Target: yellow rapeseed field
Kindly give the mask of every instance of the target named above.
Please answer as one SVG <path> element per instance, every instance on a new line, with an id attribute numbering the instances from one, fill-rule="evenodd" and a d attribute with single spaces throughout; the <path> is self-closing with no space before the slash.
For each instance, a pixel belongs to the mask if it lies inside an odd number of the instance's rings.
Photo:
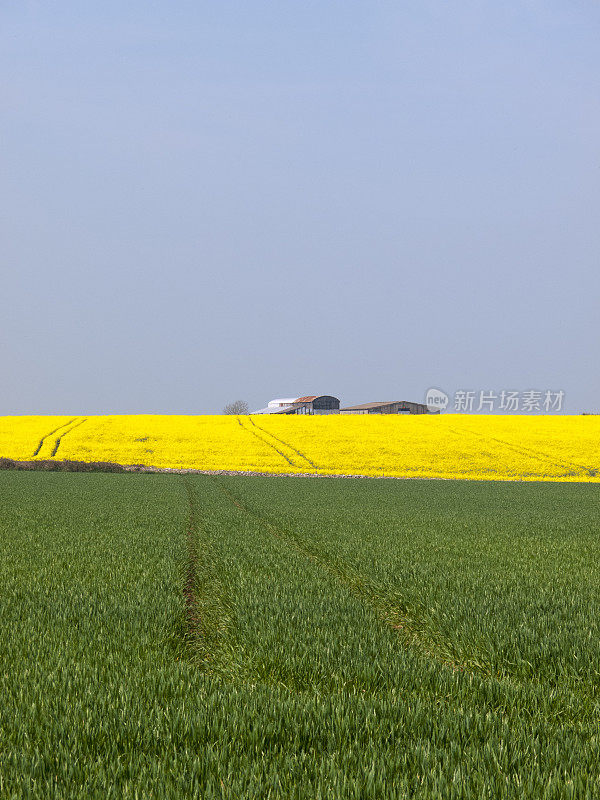
<path id="1" fill-rule="evenodd" d="M 0 417 L 0 457 L 24 460 L 55 458 L 88 461 L 104 461 L 169 468 L 345 475 L 512 480 L 581 481 L 600 482 L 600 416 L 496 416 L 447 414 L 441 415 L 207 416 L 144 415 L 73 417 Z"/>
<path id="2" fill-rule="evenodd" d="M 48 448 L 53 437 L 48 435 L 70 422 L 73 417 L 61 416 L 14 416 L 12 417 L 0 417 L 0 457 L 9 458 L 17 460 L 27 460 L 32 458 L 37 451 L 43 448 L 48 456 L 52 450 Z M 58 431 L 55 438 L 59 435 L 60 431 Z"/>

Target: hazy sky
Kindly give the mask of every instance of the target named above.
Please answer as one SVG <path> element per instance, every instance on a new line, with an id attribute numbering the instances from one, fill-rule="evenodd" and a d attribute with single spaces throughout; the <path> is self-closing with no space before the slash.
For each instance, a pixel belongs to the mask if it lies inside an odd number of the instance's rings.
<path id="1" fill-rule="evenodd" d="M 422 400 L 426 389 L 564 390 L 568 411 L 600 410 L 600 5 L 595 1 L 368 1 L 68 2 L 0 2 L 1 170 L 0 413 L 210 412 L 239 397 L 260 408 L 272 397 L 327 392 L 349 403 L 383 399 Z"/>

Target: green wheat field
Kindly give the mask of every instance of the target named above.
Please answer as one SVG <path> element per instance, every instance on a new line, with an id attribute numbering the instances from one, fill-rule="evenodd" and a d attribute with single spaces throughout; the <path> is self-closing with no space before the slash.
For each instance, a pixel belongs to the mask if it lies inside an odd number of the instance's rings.
<path id="1" fill-rule="evenodd" d="M 441 800 L 457 798 L 600 798 L 600 553 L 597 487 L 591 484 L 555 484 L 41 473 L 0 472 L 0 798 L 423 798 Z"/>

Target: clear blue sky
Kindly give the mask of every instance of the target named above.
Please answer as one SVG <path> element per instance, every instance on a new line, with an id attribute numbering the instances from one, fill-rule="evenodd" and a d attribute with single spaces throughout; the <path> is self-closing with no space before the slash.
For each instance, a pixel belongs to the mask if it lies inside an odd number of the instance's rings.
<path id="1" fill-rule="evenodd" d="M 384 399 L 422 399 L 429 385 L 447 390 L 564 390 L 567 411 L 600 410 L 599 346 L 600 256 L 600 7 L 596 1 L 334 2 L 41 2 L 14 0 L 0 4 L 1 169 L 0 413 L 212 412 L 239 396 L 259 408 L 273 397 L 318 392 L 335 394 L 347 403 Z"/>

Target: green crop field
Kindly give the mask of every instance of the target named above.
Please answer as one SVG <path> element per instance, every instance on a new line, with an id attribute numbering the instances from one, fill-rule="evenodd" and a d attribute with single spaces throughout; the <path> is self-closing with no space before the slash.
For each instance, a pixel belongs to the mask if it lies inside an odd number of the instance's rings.
<path id="1" fill-rule="evenodd" d="M 2 798 L 450 798 L 600 798 L 600 552 L 597 487 L 590 484 L 547 484 L 2 472 L 0 476 L 0 792 Z"/>

